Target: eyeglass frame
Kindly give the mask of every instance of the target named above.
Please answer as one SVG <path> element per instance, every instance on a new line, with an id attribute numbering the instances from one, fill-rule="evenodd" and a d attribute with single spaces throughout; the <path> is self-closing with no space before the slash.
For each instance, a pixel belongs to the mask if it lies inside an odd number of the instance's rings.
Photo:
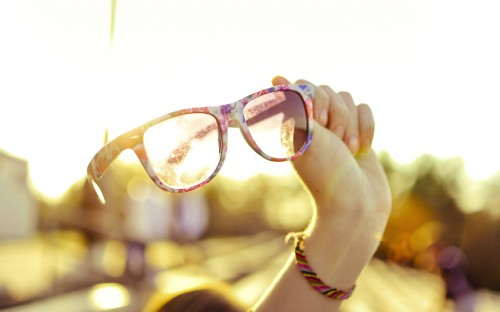
<path id="1" fill-rule="evenodd" d="M 228 127 L 238 127 L 247 144 L 258 154 L 265 159 L 276 162 L 290 161 L 299 157 L 309 148 L 312 139 L 313 129 L 313 113 L 314 87 L 306 84 L 289 84 L 274 86 L 251 94 L 232 103 L 222 105 L 181 109 L 156 118 L 120 135 L 102 147 L 94 156 L 89 163 L 87 169 L 87 177 L 103 205 L 105 201 L 104 196 L 97 182 L 100 180 L 111 164 L 121 153 L 128 149 L 132 149 L 153 182 L 162 190 L 174 193 L 182 193 L 192 191 L 209 183 L 219 172 L 226 158 L 228 142 Z M 220 148 L 219 152 L 220 156 L 217 166 L 211 175 L 201 182 L 189 187 L 180 189 L 172 188 L 164 184 L 157 175 L 149 161 L 143 141 L 144 133 L 151 127 L 170 118 L 193 113 L 203 113 L 213 116 L 217 123 Z M 301 149 L 291 156 L 280 158 L 270 156 L 264 153 L 254 140 L 251 134 L 244 116 L 244 108 L 250 101 L 266 94 L 280 91 L 294 91 L 300 95 L 304 104 L 307 122 L 307 137 Z"/>

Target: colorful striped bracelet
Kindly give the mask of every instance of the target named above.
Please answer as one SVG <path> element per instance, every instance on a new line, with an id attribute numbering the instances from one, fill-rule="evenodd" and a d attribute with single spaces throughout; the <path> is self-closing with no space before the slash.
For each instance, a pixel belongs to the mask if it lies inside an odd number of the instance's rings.
<path id="1" fill-rule="evenodd" d="M 355 285 L 347 290 L 342 290 L 328 286 L 319 278 L 316 272 L 312 269 L 307 260 L 305 253 L 305 242 L 304 244 L 305 234 L 296 234 L 292 236 L 295 237 L 296 244 L 295 245 L 295 257 L 297 265 L 301 272 L 305 278 L 313 288 L 327 297 L 339 300 L 343 300 L 347 299 L 351 296 L 355 289 Z"/>

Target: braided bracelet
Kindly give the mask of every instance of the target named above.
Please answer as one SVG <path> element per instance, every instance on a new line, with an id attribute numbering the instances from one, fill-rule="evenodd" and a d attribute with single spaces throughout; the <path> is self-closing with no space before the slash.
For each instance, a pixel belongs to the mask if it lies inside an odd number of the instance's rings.
<path id="1" fill-rule="evenodd" d="M 305 235 L 303 234 L 294 235 L 296 240 L 295 249 L 295 257 L 297 265 L 304 277 L 315 290 L 330 298 L 339 300 L 343 300 L 347 299 L 351 296 L 355 288 L 354 284 L 350 289 L 346 290 L 342 290 L 328 286 L 319 278 L 316 272 L 312 269 L 307 260 L 305 253 L 305 242 L 304 244 Z"/>

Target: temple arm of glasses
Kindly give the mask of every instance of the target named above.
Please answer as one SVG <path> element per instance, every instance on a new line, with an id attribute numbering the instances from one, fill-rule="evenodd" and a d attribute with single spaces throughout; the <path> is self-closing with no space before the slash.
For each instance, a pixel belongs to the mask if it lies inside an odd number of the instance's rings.
<path id="1" fill-rule="evenodd" d="M 113 161 L 124 151 L 135 146 L 140 138 L 139 132 L 139 128 L 130 131 L 122 135 L 111 141 L 101 148 L 95 155 L 90 162 L 87 168 L 87 174 L 89 181 L 99 198 L 102 204 L 105 204 L 105 199 L 100 187 L 97 183 L 101 178 Z"/>

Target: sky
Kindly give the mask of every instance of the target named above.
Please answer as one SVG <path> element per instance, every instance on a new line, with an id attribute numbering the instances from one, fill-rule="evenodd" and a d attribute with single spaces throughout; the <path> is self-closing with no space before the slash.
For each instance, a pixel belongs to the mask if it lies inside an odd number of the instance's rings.
<path id="1" fill-rule="evenodd" d="M 432 154 L 439 158 L 463 157 L 469 177 L 476 180 L 485 179 L 500 171 L 499 150 L 497 146 L 500 70 L 498 30 L 500 26 L 497 1 L 431 0 L 352 0 L 257 0 L 253 1 L 213 0 L 162 1 L 158 0 L 117 1 L 113 44 L 110 43 L 111 0 L 68 1 L 64 0 L 1 0 L 0 8 L 0 149 L 30 161 L 30 180 L 38 190 L 49 197 L 58 197 L 75 181 L 84 177 L 88 161 L 101 146 L 105 129 L 109 129 L 111 138 L 155 117 L 180 108 L 225 104 L 269 86 L 272 76 L 282 75 L 293 81 L 302 77 L 316 84 L 327 84 L 337 91 L 349 91 L 358 103 L 367 102 L 374 110 L 377 126 L 374 149 L 387 152 L 399 163 L 409 163 L 423 154 Z M 290 166 L 265 162 L 252 152 L 236 132 L 230 133 L 228 158 L 223 168 L 223 174 L 244 177 L 261 170 L 268 173 L 285 172 Z"/>

